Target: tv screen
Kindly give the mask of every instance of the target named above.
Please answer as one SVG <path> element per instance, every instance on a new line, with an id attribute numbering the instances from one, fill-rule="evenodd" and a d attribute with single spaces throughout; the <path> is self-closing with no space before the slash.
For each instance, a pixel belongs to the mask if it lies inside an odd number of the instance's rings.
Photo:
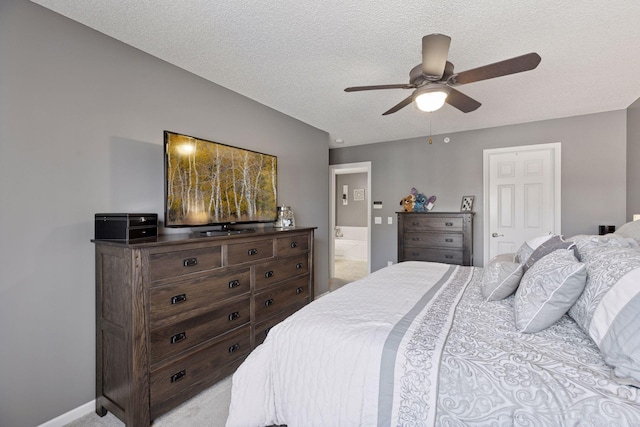
<path id="1" fill-rule="evenodd" d="M 277 157 L 185 135 L 164 131 L 165 164 L 165 227 L 186 227 L 268 222 L 274 222 L 277 217 Z"/>

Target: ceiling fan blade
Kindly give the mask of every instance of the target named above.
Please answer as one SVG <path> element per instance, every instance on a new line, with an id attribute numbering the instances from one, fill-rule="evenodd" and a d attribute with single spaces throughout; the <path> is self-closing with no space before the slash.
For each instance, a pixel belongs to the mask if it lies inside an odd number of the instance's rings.
<path id="1" fill-rule="evenodd" d="M 369 90 L 390 89 L 414 89 L 416 86 L 412 84 L 391 84 L 387 85 L 379 85 L 365 86 L 349 87 L 343 90 L 346 92 L 363 91 Z"/>
<path id="2" fill-rule="evenodd" d="M 440 79 L 444 72 L 450 46 L 451 38 L 445 35 L 439 34 L 433 34 L 422 37 L 422 72 L 428 80 L 436 81 Z"/>
<path id="3" fill-rule="evenodd" d="M 462 72 L 454 76 L 450 83 L 460 85 L 494 78 L 517 73 L 531 70 L 536 68 L 541 61 L 541 57 L 536 53 L 530 53 L 524 55 Z"/>
<path id="4" fill-rule="evenodd" d="M 445 101 L 445 102 L 454 107 L 465 113 L 467 113 L 475 110 L 481 106 L 481 103 L 466 95 L 460 92 L 453 88 L 450 88 L 450 92 Z"/>
<path id="5" fill-rule="evenodd" d="M 413 100 L 413 94 L 412 94 L 396 105 L 381 115 L 388 115 L 396 112 L 410 104 Z"/>

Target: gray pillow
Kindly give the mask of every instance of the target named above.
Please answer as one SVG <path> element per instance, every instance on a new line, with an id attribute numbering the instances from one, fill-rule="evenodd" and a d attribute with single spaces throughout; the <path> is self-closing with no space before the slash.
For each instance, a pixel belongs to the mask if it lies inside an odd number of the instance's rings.
<path id="1" fill-rule="evenodd" d="M 568 249 L 558 249 L 545 256 L 537 262 L 528 270 L 524 274 L 515 296 L 514 304 L 516 329 L 520 332 L 531 333 L 540 331 L 550 326 L 563 316 L 572 306 L 584 290 L 586 278 L 586 268 L 584 264 L 577 261 L 573 251 Z"/>
<path id="2" fill-rule="evenodd" d="M 497 257 L 485 267 L 483 271 L 482 288 L 482 293 L 486 301 L 495 301 L 504 299 L 513 293 L 517 288 L 523 275 L 523 265 L 510 261 L 503 261 Z"/>
<path id="3" fill-rule="evenodd" d="M 575 247 L 575 242 L 565 241 L 561 236 L 553 235 L 552 237 L 542 243 L 533 251 L 524 264 L 524 270 L 525 272 L 539 260 L 548 254 L 558 249 L 569 249 Z"/>

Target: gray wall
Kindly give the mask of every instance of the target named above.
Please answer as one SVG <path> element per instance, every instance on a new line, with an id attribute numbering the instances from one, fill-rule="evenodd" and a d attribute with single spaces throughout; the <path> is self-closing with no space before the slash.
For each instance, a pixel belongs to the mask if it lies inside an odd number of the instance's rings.
<path id="1" fill-rule="evenodd" d="M 627 221 L 633 220 L 633 214 L 640 214 L 640 119 L 640 98 L 627 109 L 627 204 Z"/>
<path id="2" fill-rule="evenodd" d="M 94 278 L 93 217 L 95 212 L 139 211 L 163 213 L 163 130 L 167 129 L 279 156 L 279 199 L 292 207 L 299 225 L 316 226 L 316 278 L 317 294 L 328 290 L 328 134 L 202 79 L 25 0 L 0 0 L 0 302 L 0 426 L 32 427 L 94 400 Z"/>
<path id="3" fill-rule="evenodd" d="M 483 264 L 483 149 L 557 142 L 562 142 L 562 232 L 567 236 L 583 233 L 596 234 L 599 223 L 620 225 L 626 221 L 626 110 L 603 113 L 434 136 L 432 145 L 428 144 L 427 138 L 418 138 L 330 150 L 330 164 L 337 164 L 372 161 L 372 200 L 383 200 L 383 210 L 372 211 L 375 216 L 395 216 L 401 199 L 408 195 L 412 186 L 427 196 L 434 194 L 438 197 L 433 211 L 459 211 L 462 195 L 475 195 L 474 244 L 474 264 Z M 396 245 L 387 243 L 397 241 L 396 225 L 388 225 L 384 219 L 382 225 L 372 225 L 372 271 L 385 267 L 387 261 L 397 261 Z M 445 135 L 452 139 L 447 145 L 443 141 Z"/>
<path id="4" fill-rule="evenodd" d="M 352 174 L 340 174 L 336 176 L 336 226 L 342 226 L 367 227 L 368 206 L 367 173 L 354 173 Z M 361 201 L 354 201 L 354 189 L 365 189 L 365 199 Z M 348 204 L 343 206 L 342 197 L 343 185 L 348 185 Z"/>

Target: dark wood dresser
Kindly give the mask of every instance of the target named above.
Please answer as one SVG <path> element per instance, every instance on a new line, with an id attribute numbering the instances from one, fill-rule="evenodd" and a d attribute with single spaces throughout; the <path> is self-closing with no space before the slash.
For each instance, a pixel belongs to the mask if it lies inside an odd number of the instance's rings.
<path id="1" fill-rule="evenodd" d="M 426 212 L 420 213 L 398 212 L 398 262 L 407 261 L 428 261 L 469 266 L 473 265 L 473 213 Z"/>
<path id="2" fill-rule="evenodd" d="M 196 237 L 189 235 L 165 235 L 150 241 L 134 243 L 94 241 L 96 250 L 96 411 L 101 417 L 110 411 L 130 427 L 149 426 L 152 420 L 234 372 L 254 347 L 263 342 L 270 328 L 309 302 L 314 292 L 313 257 L 314 227 L 297 227 L 288 229 L 265 228 L 254 232 L 213 237 Z"/>

